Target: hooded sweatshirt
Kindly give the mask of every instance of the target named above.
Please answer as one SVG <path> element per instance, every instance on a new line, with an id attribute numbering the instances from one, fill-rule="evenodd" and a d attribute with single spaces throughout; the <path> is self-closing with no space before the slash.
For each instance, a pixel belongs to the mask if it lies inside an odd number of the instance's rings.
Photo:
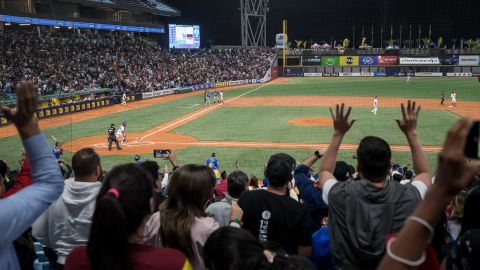
<path id="1" fill-rule="evenodd" d="M 412 214 L 421 199 L 421 195 L 417 188 L 411 184 L 402 185 L 394 181 L 388 181 L 383 188 L 375 187 L 368 179 L 349 182 L 338 182 L 332 187 L 328 196 L 330 237 L 332 242 L 333 254 L 340 269 L 376 269 L 384 254 L 385 248 L 385 237 L 400 230 L 408 216 Z"/>
<path id="2" fill-rule="evenodd" d="M 65 188 L 60 198 L 47 209 L 37 221 L 33 224 L 33 234 L 42 244 L 51 248 L 55 251 L 58 257 L 57 262 L 63 265 L 68 254 L 76 247 L 82 245 L 86 245 L 88 241 L 91 223 L 95 207 L 95 201 L 101 186 L 101 182 L 78 182 L 73 178 L 65 180 Z"/>

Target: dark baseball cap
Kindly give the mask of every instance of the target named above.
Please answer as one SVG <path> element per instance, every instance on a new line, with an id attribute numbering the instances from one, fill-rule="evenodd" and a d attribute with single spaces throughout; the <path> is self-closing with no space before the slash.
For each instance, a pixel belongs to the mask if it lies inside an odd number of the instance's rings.
<path id="1" fill-rule="evenodd" d="M 277 153 L 279 154 L 272 155 L 268 161 L 267 166 L 265 172 L 265 176 L 269 179 L 271 184 L 275 184 L 273 182 L 281 181 L 282 182 L 290 176 L 291 176 L 295 166 L 295 159 L 287 154 L 283 153 Z M 285 183 L 279 183 L 280 185 Z"/>
<path id="2" fill-rule="evenodd" d="M 334 173 L 333 173 L 336 179 L 340 181 L 345 181 L 349 179 L 355 172 L 355 168 L 351 165 L 348 164 L 344 161 L 337 161 L 336 164 L 335 168 Z"/>

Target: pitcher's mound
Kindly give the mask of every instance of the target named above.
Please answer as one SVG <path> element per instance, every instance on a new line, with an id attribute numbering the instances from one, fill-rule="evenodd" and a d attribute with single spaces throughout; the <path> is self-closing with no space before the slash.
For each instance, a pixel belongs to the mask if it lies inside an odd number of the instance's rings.
<path id="1" fill-rule="evenodd" d="M 301 126 L 331 126 L 333 125 L 333 121 L 331 118 L 327 117 L 314 117 L 312 118 L 298 118 L 292 119 L 288 121 L 290 124 Z"/>

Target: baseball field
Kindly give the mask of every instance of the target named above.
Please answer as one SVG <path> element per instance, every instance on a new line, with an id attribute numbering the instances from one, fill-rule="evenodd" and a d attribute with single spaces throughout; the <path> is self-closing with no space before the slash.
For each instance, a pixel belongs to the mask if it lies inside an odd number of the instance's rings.
<path id="1" fill-rule="evenodd" d="M 400 104 L 410 99 L 416 100 L 423 108 L 418 126 L 418 136 L 427 153 L 432 168 L 436 167 L 436 155 L 441 148 L 446 132 L 460 116 L 470 115 L 480 120 L 480 86 L 475 78 L 413 78 L 409 83 L 403 78 L 281 78 L 265 84 L 225 88 L 225 103 L 203 106 L 203 91 L 144 100 L 123 106 L 116 106 L 41 120 L 40 125 L 53 146 L 52 136 L 64 143 L 64 159 L 69 161 L 73 152 L 84 147 L 93 147 L 101 154 L 103 167 L 108 170 L 116 165 L 133 161 L 133 156 L 138 153 L 143 160 L 154 159 L 152 153 L 154 149 L 174 149 L 181 164 L 202 163 L 215 151 L 222 170 L 233 171 L 237 160 L 241 169 L 250 174 L 262 176 L 263 164 L 271 154 L 282 151 L 291 154 L 300 162 L 316 149 L 325 148 L 330 139 L 333 129 L 328 108 L 338 103 L 344 103 L 353 107 L 352 116 L 359 120 L 345 138 L 339 158 L 355 165 L 352 156 L 360 139 L 368 135 L 380 136 L 389 142 L 392 148 L 394 161 L 404 164 L 410 163 L 410 155 L 406 140 L 393 119 L 401 117 Z M 21 142 L 13 126 L 0 127 L 0 158 L 5 160 L 16 169 L 21 156 Z M 118 127 L 123 121 L 127 122 L 127 140 L 121 151 L 107 149 L 107 130 L 112 122 Z M 457 91 L 457 107 L 449 107 L 451 90 Z M 372 114 L 373 96 L 378 96 L 379 107 L 377 115 Z M 445 93 L 445 105 L 439 105 L 442 89 Z M 166 161 L 158 159 L 159 164 L 163 165 Z"/>

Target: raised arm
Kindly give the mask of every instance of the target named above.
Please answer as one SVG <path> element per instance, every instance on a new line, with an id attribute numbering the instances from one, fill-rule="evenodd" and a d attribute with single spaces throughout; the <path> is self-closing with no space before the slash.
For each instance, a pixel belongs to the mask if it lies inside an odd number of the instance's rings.
<path id="1" fill-rule="evenodd" d="M 31 82 L 22 82 L 16 87 L 17 97 L 17 108 L 13 109 L 3 106 L 0 108 L 6 117 L 14 123 L 20 135 L 29 158 L 32 177 L 33 181 L 31 185 L 4 199 L 0 200 L 0 229 L 3 233 L 0 234 L 0 250 L 8 245 L 29 227 L 48 207 L 53 202 L 59 197 L 63 190 L 63 178 L 52 151 L 44 137 L 41 133 L 34 115 L 37 103 L 36 88 Z"/>
<path id="2" fill-rule="evenodd" d="M 408 219 L 398 236 L 387 243 L 387 253 L 384 257 L 378 269 L 393 270 L 402 270 L 413 269 L 413 265 L 420 264 L 423 260 L 422 255 L 433 237 L 433 229 L 444 214 L 444 209 L 455 195 L 459 193 L 472 178 L 476 174 L 480 172 L 480 164 L 477 162 L 474 164 L 467 161 L 464 155 L 464 149 L 468 133 L 473 123 L 473 119 L 465 118 L 459 121 L 449 132 L 442 151 L 439 155 L 439 159 L 435 183 L 427 193 L 425 199 L 422 201 L 413 214 L 414 219 Z"/>
<path id="3" fill-rule="evenodd" d="M 352 108 L 349 106 L 345 114 L 344 111 L 345 105 L 343 103 L 340 105 L 336 104 L 336 110 L 335 115 L 330 107 L 330 110 L 333 121 L 334 127 L 334 131 L 331 142 L 327 148 L 323 157 L 320 164 L 319 173 L 319 180 L 320 186 L 322 189 L 327 180 L 334 179 L 333 173 L 335 168 L 337 156 L 340 146 L 344 136 L 350 129 L 356 120 L 349 120 L 350 113 Z"/>
<path id="4" fill-rule="evenodd" d="M 422 181 L 429 189 L 431 186 L 431 176 L 428 163 L 427 158 L 418 140 L 416 127 L 421 107 L 420 106 L 416 107 L 416 102 L 409 100 L 406 109 L 404 104 L 402 102 L 401 106 L 403 118 L 402 120 L 396 119 L 399 127 L 405 135 L 410 146 L 412 154 L 413 167 L 414 167 L 416 174 L 415 180 Z"/>

